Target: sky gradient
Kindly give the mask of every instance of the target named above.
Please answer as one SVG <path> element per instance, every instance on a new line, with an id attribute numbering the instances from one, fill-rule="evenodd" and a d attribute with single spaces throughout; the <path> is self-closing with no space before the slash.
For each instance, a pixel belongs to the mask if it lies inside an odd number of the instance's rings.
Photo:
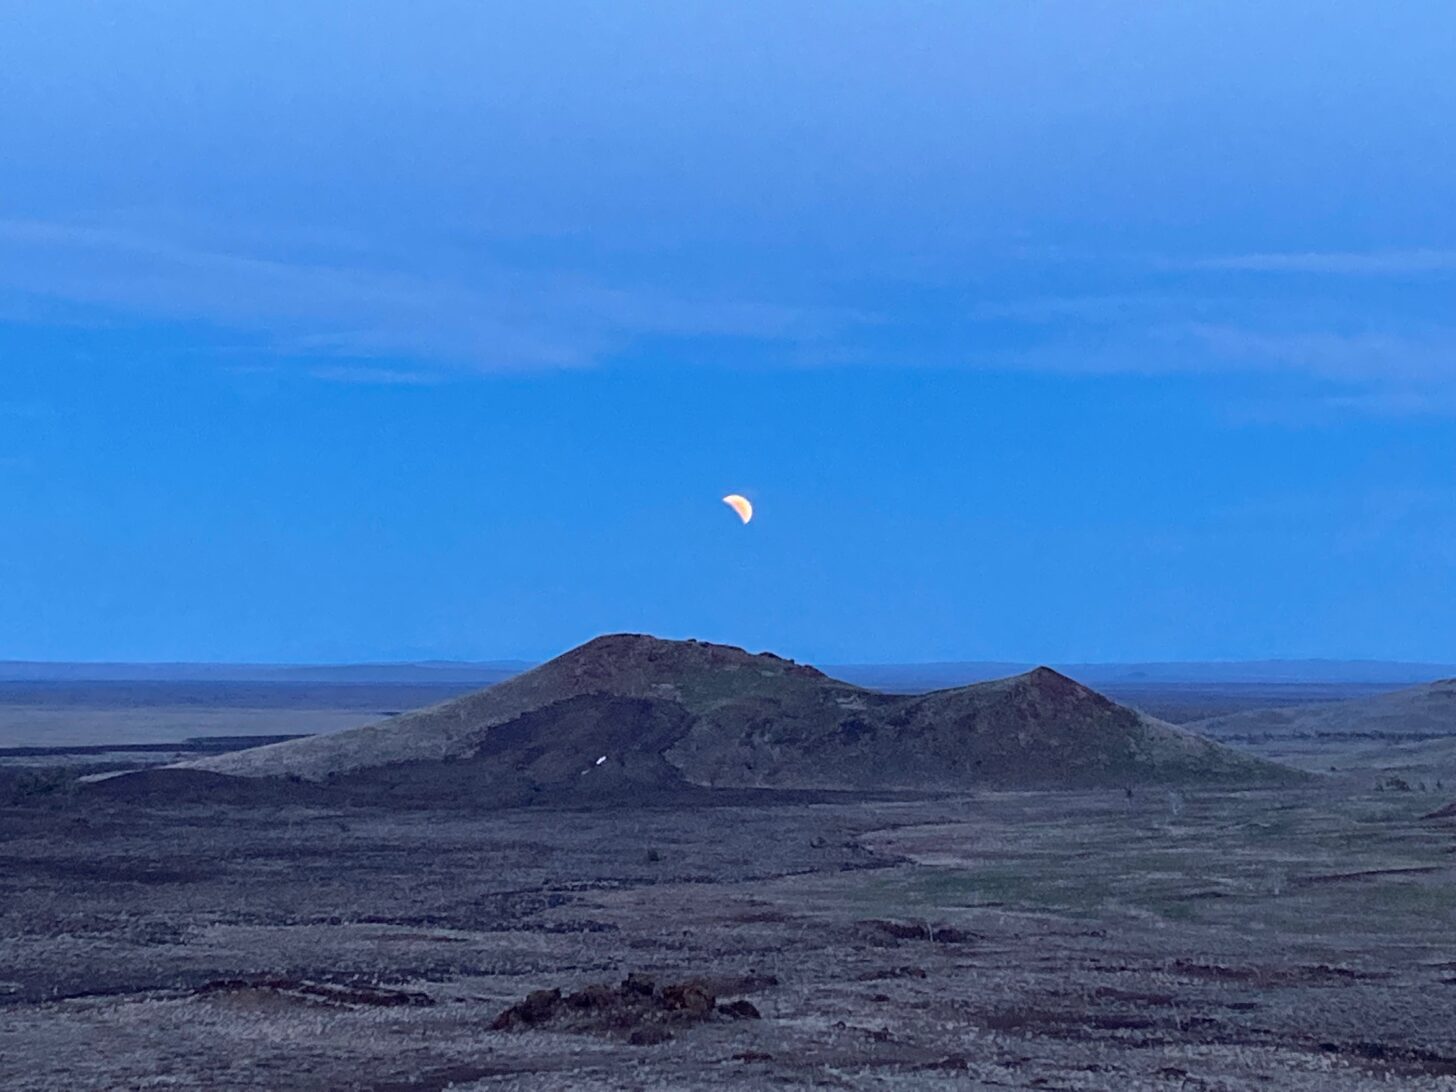
<path id="1" fill-rule="evenodd" d="M 1456 661 L 1456 319 L 1455 65 L 1456 9 L 1445 3 L 1151 5 L 1147 3 L 707 4 L 85 3 L 0 3 L 0 659 L 303 661 L 544 657 L 606 630 L 704 637 L 826 662 L 979 659 L 1086 661 L 1328 656 Z M 718 500 L 744 492 L 759 512 L 746 528 Z"/>

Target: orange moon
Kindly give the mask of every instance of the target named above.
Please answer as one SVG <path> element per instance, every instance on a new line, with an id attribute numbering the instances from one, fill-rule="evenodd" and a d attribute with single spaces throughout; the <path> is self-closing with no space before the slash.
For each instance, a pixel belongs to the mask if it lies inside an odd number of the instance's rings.
<path id="1" fill-rule="evenodd" d="M 731 494 L 722 498 L 723 502 L 732 508 L 746 526 L 753 517 L 753 505 L 744 497 L 737 494 Z"/>

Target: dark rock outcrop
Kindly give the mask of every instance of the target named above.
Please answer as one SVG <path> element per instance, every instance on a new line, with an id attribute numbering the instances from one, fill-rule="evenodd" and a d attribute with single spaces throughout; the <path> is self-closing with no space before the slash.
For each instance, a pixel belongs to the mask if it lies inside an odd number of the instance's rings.
<path id="1" fill-rule="evenodd" d="M 716 988 L 725 981 L 699 977 L 660 985 L 652 977 L 634 972 L 618 985 L 592 984 L 568 995 L 555 988 L 535 991 L 500 1013 L 490 1025 L 495 1031 L 549 1030 L 623 1037 L 635 1045 L 649 1045 L 669 1040 L 675 1031 L 714 1019 L 737 1020 L 762 1018 L 757 1008 L 744 998 L 719 1006 Z"/>

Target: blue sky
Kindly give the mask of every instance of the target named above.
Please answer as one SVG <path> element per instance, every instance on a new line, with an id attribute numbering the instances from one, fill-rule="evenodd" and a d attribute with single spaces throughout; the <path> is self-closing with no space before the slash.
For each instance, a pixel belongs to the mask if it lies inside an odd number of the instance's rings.
<path id="1" fill-rule="evenodd" d="M 954 659 L 1091 660 L 1354 656 L 1453 661 L 1456 558 L 1456 144 L 1450 5 L 1302 3 L 651 4 L 0 2 L 0 658 L 284 660 L 541 657 L 608 630 L 720 639 L 822 661 Z M 717 500 L 731 490 L 750 495 L 760 514 L 746 529 Z"/>

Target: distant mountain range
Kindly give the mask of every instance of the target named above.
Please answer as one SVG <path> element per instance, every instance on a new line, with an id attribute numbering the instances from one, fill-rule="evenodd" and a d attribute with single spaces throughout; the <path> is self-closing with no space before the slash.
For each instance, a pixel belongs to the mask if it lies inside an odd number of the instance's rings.
<path id="1" fill-rule="evenodd" d="M 531 668 L 531 662 L 509 660 L 482 662 L 433 661 L 363 664 L 313 665 L 204 663 L 116 663 L 0 661 L 0 682 L 249 682 L 298 683 L 457 683 L 491 685 Z"/>
<path id="2" fill-rule="evenodd" d="M 439 661 L 345 664 L 117 663 L 0 661 L 0 682 L 37 681 L 164 681 L 351 682 L 457 682 L 490 685 L 535 666 L 520 659 L 477 662 Z M 1050 667 L 1090 685 L 1306 684 L 1337 683 L 1403 686 L 1456 675 L 1456 664 L 1355 660 L 1305 660 L 1115 663 L 1052 663 Z M 865 663 L 828 665 L 823 669 L 832 676 L 870 688 L 904 692 L 946 688 L 1026 673 L 1037 664 L 1017 661 L 958 661 L 890 664 Z"/>
<path id="3" fill-rule="evenodd" d="M 1244 755 L 1120 705 L 1051 669 L 1039 668 L 1013 677 L 915 696 L 874 692 L 782 658 L 727 646 L 625 634 L 598 638 L 528 672 L 470 695 L 365 727 L 181 763 L 177 775 L 300 781 L 383 800 L 397 796 L 482 803 L 563 802 L 596 796 L 658 794 L 710 788 L 793 790 L 913 790 L 982 787 L 1121 787 L 1207 783 L 1280 784 L 1307 776 Z"/>

